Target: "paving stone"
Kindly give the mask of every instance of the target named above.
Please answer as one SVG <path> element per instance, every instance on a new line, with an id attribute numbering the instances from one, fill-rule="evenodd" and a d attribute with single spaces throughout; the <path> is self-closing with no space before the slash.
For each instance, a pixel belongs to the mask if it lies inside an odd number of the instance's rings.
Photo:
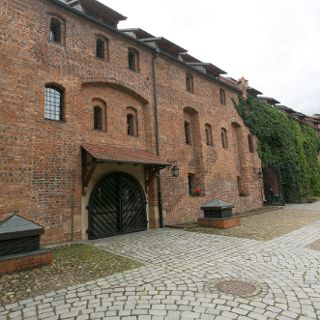
<path id="1" fill-rule="evenodd" d="M 73 319 L 86 320 L 91 319 L 136 320 L 223 319 L 270 320 L 315 319 L 320 318 L 320 253 L 304 248 L 304 245 L 320 237 L 319 230 L 319 222 L 285 236 L 266 242 L 187 232 L 180 230 L 166 229 L 151 231 L 99 240 L 91 242 L 99 248 L 144 262 L 143 267 L 87 283 L 21 301 L 19 303 L 0 307 L 0 320 L 14 319 L 24 316 L 23 320 L 42 319 L 56 320 Z M 230 279 L 251 283 L 261 290 L 251 297 L 234 296 L 208 287 L 212 281 Z"/>

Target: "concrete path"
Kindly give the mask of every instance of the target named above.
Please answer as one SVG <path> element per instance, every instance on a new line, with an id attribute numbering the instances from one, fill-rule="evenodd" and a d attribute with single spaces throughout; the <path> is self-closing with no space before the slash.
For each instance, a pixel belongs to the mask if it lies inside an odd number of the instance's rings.
<path id="1" fill-rule="evenodd" d="M 220 319 L 256 320 L 273 319 L 286 320 L 299 319 L 303 320 L 320 319 L 320 252 L 305 248 L 308 243 L 320 238 L 320 221 L 287 235 L 267 242 L 188 232 L 180 230 L 166 229 L 119 236 L 93 242 L 94 246 L 144 262 L 144 267 L 54 292 L 0 308 L 0 319 L 105 319 L 138 320 Z"/>
<path id="2" fill-rule="evenodd" d="M 297 210 L 301 212 L 306 211 L 316 211 L 320 213 L 320 201 L 318 201 L 313 203 L 297 204 L 287 204 L 285 207 L 292 210 Z"/>

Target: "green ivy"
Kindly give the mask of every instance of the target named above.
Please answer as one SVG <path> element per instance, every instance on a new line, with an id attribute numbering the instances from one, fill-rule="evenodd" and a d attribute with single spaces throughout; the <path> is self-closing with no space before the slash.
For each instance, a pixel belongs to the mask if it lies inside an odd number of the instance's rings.
<path id="1" fill-rule="evenodd" d="M 253 134 L 255 134 L 259 140 L 258 147 L 258 152 L 262 162 L 263 168 L 272 165 L 280 166 L 285 197 L 286 202 L 298 202 L 311 196 L 320 196 L 320 162 L 318 156 L 320 149 L 320 140 L 315 130 L 308 126 L 298 122 L 268 104 L 260 102 L 255 99 L 248 99 L 247 101 L 240 99 L 239 103 L 235 105 L 238 112 Z"/>

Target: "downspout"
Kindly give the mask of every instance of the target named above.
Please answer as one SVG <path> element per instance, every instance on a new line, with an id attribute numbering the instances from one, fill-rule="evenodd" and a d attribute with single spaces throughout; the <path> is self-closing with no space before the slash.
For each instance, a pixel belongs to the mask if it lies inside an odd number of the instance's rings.
<path id="1" fill-rule="evenodd" d="M 157 48 L 154 52 L 152 62 L 152 67 L 153 89 L 153 99 L 154 109 L 155 131 L 156 149 L 156 153 L 159 157 L 160 154 L 159 137 L 158 113 L 157 95 L 156 74 L 156 60 L 158 56 L 158 52 Z M 164 227 L 163 226 L 163 214 L 162 203 L 161 182 L 161 178 L 159 173 L 157 176 L 158 202 L 159 214 L 159 220 L 160 228 Z"/>

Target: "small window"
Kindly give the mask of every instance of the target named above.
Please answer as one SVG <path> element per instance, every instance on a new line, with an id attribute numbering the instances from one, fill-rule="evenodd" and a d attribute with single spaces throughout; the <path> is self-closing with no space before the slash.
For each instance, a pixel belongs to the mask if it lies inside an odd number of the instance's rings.
<path id="1" fill-rule="evenodd" d="M 127 107 L 127 134 L 130 136 L 138 136 L 138 132 L 137 117 L 137 111 L 133 108 L 129 107 L 128 109 Z"/>
<path id="2" fill-rule="evenodd" d="M 193 191 L 194 187 L 194 183 L 195 175 L 193 174 L 188 174 L 188 189 L 189 195 L 193 196 L 194 195 Z"/>
<path id="3" fill-rule="evenodd" d="M 105 41 L 102 39 L 98 38 L 97 40 L 96 38 L 96 57 L 100 59 L 105 59 L 105 52 L 106 48 L 105 48 L 106 46 Z"/>
<path id="4" fill-rule="evenodd" d="M 221 87 L 219 91 L 220 97 L 220 102 L 222 105 L 226 105 L 226 99 L 225 92 Z"/>
<path id="5" fill-rule="evenodd" d="M 206 124 L 205 127 L 206 140 L 206 144 L 209 146 L 213 146 L 213 139 L 212 132 L 212 128 L 210 124 Z"/>
<path id="6" fill-rule="evenodd" d="M 50 21 L 50 28 L 49 37 L 49 41 L 61 44 L 62 42 L 62 23 L 56 18 L 52 18 Z"/>
<path id="7" fill-rule="evenodd" d="M 131 136 L 134 136 L 135 135 L 134 128 L 134 116 L 132 114 L 128 114 L 127 117 L 127 134 Z"/>
<path id="8" fill-rule="evenodd" d="M 188 73 L 186 76 L 186 90 L 191 93 L 194 93 L 194 84 L 193 77 L 192 75 Z"/>
<path id="9" fill-rule="evenodd" d="M 139 72 L 139 54 L 137 50 L 133 49 L 128 49 L 128 66 L 130 70 L 137 72 Z"/>
<path id="10" fill-rule="evenodd" d="M 228 149 L 228 143 L 227 130 L 224 128 L 222 128 L 221 131 L 221 136 L 222 146 L 224 149 Z"/>
<path id="11" fill-rule="evenodd" d="M 94 109 L 94 117 L 93 115 L 94 129 L 97 130 L 103 130 L 103 112 L 101 107 L 99 106 L 95 106 Z"/>
<path id="12" fill-rule="evenodd" d="M 45 118 L 47 119 L 61 121 L 63 120 L 63 100 L 64 96 L 63 94 L 63 90 L 54 86 L 46 86 L 45 91 Z"/>
<path id="13" fill-rule="evenodd" d="M 191 142 L 191 126 L 189 122 L 185 121 L 184 124 L 185 139 L 185 143 L 188 145 L 189 145 L 193 144 Z"/>
<path id="14" fill-rule="evenodd" d="M 252 137 L 249 133 L 248 138 L 248 144 L 250 153 L 254 153 L 254 146 Z"/>

